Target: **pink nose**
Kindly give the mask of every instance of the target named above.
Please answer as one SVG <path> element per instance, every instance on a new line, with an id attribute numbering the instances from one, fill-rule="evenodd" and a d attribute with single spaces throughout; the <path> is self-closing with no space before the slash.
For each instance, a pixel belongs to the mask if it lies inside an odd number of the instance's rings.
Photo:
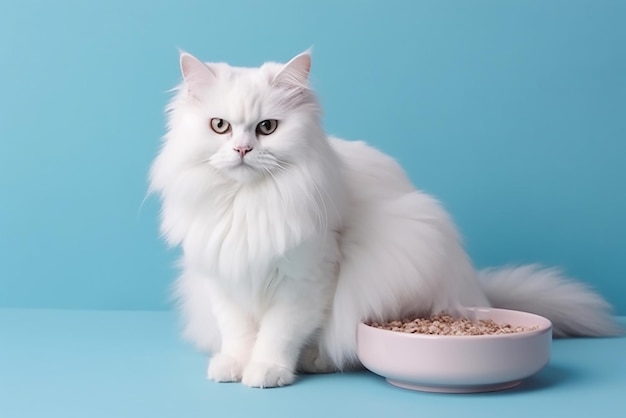
<path id="1" fill-rule="evenodd" d="M 240 157 L 243 158 L 248 152 L 252 151 L 253 148 L 249 146 L 238 146 L 233 149 L 234 151 L 239 153 Z"/>

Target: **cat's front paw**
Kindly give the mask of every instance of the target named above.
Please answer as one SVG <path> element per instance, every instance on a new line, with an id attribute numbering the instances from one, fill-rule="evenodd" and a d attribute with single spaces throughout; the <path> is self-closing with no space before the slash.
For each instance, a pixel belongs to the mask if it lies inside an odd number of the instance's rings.
<path id="1" fill-rule="evenodd" d="M 242 362 L 235 358 L 225 354 L 217 353 L 210 359 L 208 370 L 208 378 L 217 382 L 241 382 L 244 365 Z"/>
<path id="2" fill-rule="evenodd" d="M 285 367 L 276 364 L 255 362 L 251 363 L 245 368 L 241 382 L 245 385 L 250 387 L 265 388 L 284 386 L 288 385 L 294 382 L 296 377 L 293 371 Z"/>

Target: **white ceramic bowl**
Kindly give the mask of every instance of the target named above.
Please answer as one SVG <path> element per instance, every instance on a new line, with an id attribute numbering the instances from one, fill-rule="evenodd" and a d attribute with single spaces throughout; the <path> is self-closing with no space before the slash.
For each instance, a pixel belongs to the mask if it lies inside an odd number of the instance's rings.
<path id="1" fill-rule="evenodd" d="M 514 326 L 538 327 L 534 330 L 511 334 L 470 336 L 442 336 L 406 333 L 380 329 L 361 323 L 358 328 L 358 356 L 363 365 L 371 371 L 386 378 L 390 384 L 409 389 L 436 392 L 464 393 L 492 391 L 516 387 L 523 379 L 540 371 L 549 362 L 552 333 L 552 323 L 544 317 L 524 312 L 491 308 L 467 308 L 474 313 L 475 319 L 491 319 L 498 323 L 507 323 Z"/>

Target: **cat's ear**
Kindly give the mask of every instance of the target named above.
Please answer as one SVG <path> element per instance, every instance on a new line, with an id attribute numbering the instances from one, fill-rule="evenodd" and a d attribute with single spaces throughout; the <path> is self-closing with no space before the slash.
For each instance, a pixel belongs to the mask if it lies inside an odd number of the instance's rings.
<path id="1" fill-rule="evenodd" d="M 311 66 L 311 51 L 307 50 L 291 59 L 287 64 L 285 64 L 275 77 L 273 81 L 276 84 L 281 84 L 290 85 L 296 87 L 302 87 L 306 88 L 308 85 L 308 78 Z"/>
<path id="2" fill-rule="evenodd" d="M 180 59 L 180 66 L 183 77 L 188 90 L 192 94 L 202 88 L 211 85 L 215 80 L 216 76 L 213 70 L 201 61 L 192 55 L 185 52 L 181 52 Z"/>

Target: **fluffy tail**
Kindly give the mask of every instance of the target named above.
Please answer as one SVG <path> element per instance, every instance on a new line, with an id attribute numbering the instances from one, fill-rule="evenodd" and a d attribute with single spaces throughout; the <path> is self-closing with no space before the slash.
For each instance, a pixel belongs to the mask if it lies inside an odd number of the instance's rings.
<path id="1" fill-rule="evenodd" d="M 494 307 L 532 312 L 550 319 L 553 324 L 553 333 L 555 337 L 576 336 L 615 336 L 625 334 L 611 314 L 611 307 L 607 301 L 584 284 L 565 278 L 559 270 L 542 268 L 536 265 L 500 268 L 481 270 L 479 274 L 487 298 Z"/>

